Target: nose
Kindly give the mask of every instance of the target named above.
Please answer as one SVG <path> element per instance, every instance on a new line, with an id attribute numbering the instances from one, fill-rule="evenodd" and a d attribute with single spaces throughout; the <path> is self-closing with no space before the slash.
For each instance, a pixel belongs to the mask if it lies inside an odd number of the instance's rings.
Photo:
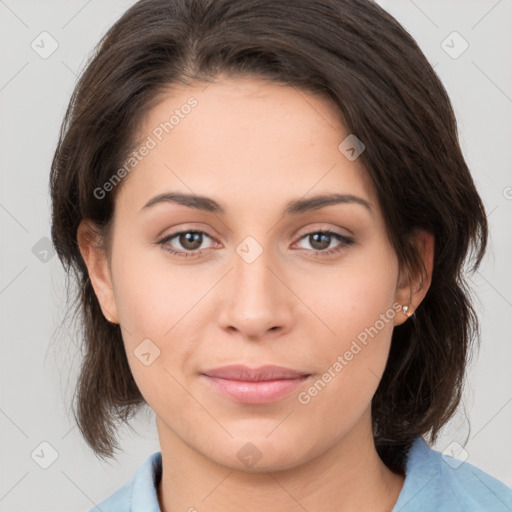
<path id="1" fill-rule="evenodd" d="M 286 279 L 269 250 L 265 250 L 253 261 L 245 259 L 237 254 L 233 255 L 234 267 L 231 271 L 222 291 L 226 298 L 222 303 L 222 309 L 219 316 L 220 325 L 224 329 L 239 333 L 245 338 L 252 340 L 259 340 L 275 331 L 276 336 L 282 334 L 290 329 L 293 318 L 293 294 L 286 285 Z"/>

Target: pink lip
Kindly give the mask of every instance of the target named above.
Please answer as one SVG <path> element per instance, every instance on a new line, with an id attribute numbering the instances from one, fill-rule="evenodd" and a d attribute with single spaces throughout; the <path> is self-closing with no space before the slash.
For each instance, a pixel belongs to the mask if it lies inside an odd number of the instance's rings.
<path id="1" fill-rule="evenodd" d="M 240 365 L 231 365 L 206 371 L 202 373 L 212 387 L 217 391 L 238 402 L 249 404 L 261 404 L 273 402 L 287 395 L 302 384 L 310 375 L 306 373 L 278 366 L 268 365 L 253 369 Z"/>

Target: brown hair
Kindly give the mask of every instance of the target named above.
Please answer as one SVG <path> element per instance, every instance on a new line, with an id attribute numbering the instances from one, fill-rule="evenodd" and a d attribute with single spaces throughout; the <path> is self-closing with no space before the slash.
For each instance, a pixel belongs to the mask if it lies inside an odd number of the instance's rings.
<path id="1" fill-rule="evenodd" d="M 432 442 L 459 405 L 467 360 L 479 327 L 465 284 L 463 264 L 469 257 L 477 269 L 487 243 L 486 215 L 458 143 L 456 120 L 445 88 L 413 39 L 395 19 L 370 0 L 141 0 L 131 7 L 106 34 L 78 82 L 65 115 L 51 169 L 52 237 L 57 253 L 69 275 L 72 269 L 78 285 L 77 310 L 82 320 L 84 356 L 76 392 L 77 406 L 75 417 L 87 443 L 99 456 L 112 458 L 116 445 L 116 428 L 145 403 L 130 372 L 119 326 L 108 323 L 104 318 L 77 245 L 77 228 L 82 219 L 91 219 L 107 240 L 115 202 L 113 193 L 100 200 L 93 193 L 118 171 L 132 146 L 138 124 L 164 90 L 195 80 L 208 81 L 222 73 L 231 76 L 251 75 L 323 95 L 336 103 L 346 128 L 364 142 L 366 149 L 360 156 L 378 194 L 391 241 L 403 270 L 422 272 L 419 256 L 410 238 L 419 229 L 429 230 L 435 237 L 434 267 L 430 289 L 414 317 L 394 329 L 387 367 L 372 402 L 375 442 L 379 455 L 389 467 L 401 472 L 407 450 L 414 437 L 429 434 Z"/>

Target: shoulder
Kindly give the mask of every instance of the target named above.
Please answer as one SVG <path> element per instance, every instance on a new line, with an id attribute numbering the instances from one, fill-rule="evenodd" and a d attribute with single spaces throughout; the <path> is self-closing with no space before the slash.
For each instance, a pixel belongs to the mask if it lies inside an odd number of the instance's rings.
<path id="1" fill-rule="evenodd" d="M 146 458 L 146 459 L 137 470 L 132 480 L 126 483 L 112 494 L 92 508 L 87 512 L 133 512 L 137 511 L 152 512 L 160 512 L 157 495 L 157 485 L 161 476 L 161 452 L 155 452 Z"/>
<path id="2" fill-rule="evenodd" d="M 455 512 L 463 511 L 480 512 L 503 512 L 512 510 L 512 489 L 500 481 L 474 466 L 470 464 L 446 455 L 430 448 L 422 438 L 417 438 L 412 445 L 407 456 L 406 469 L 406 476 L 403 488 L 398 500 L 392 512 L 426 512 L 432 510 L 442 512 L 446 511 Z"/>

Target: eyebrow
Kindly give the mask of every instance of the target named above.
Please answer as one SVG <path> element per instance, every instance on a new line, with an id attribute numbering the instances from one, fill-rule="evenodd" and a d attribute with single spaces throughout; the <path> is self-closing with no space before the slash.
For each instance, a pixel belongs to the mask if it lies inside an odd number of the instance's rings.
<path id="1" fill-rule="evenodd" d="M 283 215 L 297 215 L 316 210 L 332 205 L 339 204 L 355 204 L 363 206 L 373 215 L 372 207 L 369 201 L 357 196 L 350 194 L 324 194 L 304 199 L 292 200 L 286 206 Z M 167 192 L 155 196 L 148 201 L 141 210 L 145 210 L 157 204 L 169 202 L 195 209 L 220 214 L 226 214 L 225 209 L 214 199 L 203 196 L 191 194 L 174 192 Z"/>

